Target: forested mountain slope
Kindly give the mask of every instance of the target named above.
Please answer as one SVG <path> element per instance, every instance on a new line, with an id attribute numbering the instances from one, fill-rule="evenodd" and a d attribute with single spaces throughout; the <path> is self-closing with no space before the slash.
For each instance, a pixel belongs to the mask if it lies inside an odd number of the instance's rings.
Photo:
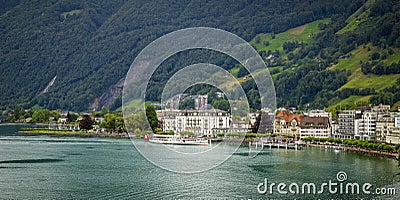
<path id="1" fill-rule="evenodd" d="M 210 1 L 184 0 L 171 2 L 146 0 L 70 0 L 66 1 L 48 0 L 20 0 L 18 1 L 0 1 L 0 81 L 0 105 L 2 109 L 11 108 L 17 104 L 27 108 L 36 104 L 52 109 L 65 109 L 77 111 L 87 110 L 101 95 L 123 78 L 136 55 L 150 42 L 164 34 L 183 28 L 197 26 L 210 26 L 231 31 L 249 41 L 260 33 L 278 33 L 317 20 L 331 18 L 336 31 L 345 27 L 344 21 L 366 2 L 349 0 L 331 1 L 318 0 L 302 1 L 293 0 L 289 1 L 274 0 L 270 1 L 252 0 L 230 1 Z M 330 47 L 332 51 L 327 50 L 323 54 L 333 59 L 326 58 L 326 62 L 335 62 L 337 49 L 344 51 L 337 55 L 347 54 L 354 49 L 355 44 L 343 50 L 340 43 L 353 43 L 353 37 L 360 37 L 362 33 L 345 32 L 338 36 L 335 32 L 323 31 L 318 40 L 322 49 Z M 277 78 L 277 89 L 279 101 L 282 105 L 308 102 L 295 102 L 300 94 L 279 81 L 285 79 Z M 396 6 L 390 8 L 384 7 L 370 16 L 381 17 L 386 13 L 398 8 L 395 0 Z M 287 104 L 278 93 L 282 91 L 289 92 L 284 94 L 295 96 Z M 359 44 L 370 42 L 377 46 L 381 45 L 378 41 L 371 41 L 371 38 L 363 38 Z M 305 56 L 313 57 L 321 54 L 321 49 L 315 49 L 313 55 L 308 52 Z M 387 28 L 382 34 L 389 38 L 393 29 Z M 300 61 L 304 56 L 295 52 L 293 55 L 300 55 Z M 103 106 L 100 101 L 98 107 Z M 283 71 L 281 76 L 286 76 Z"/>
<path id="2" fill-rule="evenodd" d="M 259 34 L 251 42 L 270 65 L 270 70 L 273 75 L 277 95 L 278 105 L 289 107 L 294 106 L 299 106 L 303 108 L 327 108 L 331 111 L 336 112 L 340 109 L 352 109 L 362 106 L 381 103 L 392 105 L 395 110 L 400 103 L 400 2 L 392 0 L 369 0 L 349 17 L 340 16 L 315 22 L 298 27 L 279 34 Z"/>

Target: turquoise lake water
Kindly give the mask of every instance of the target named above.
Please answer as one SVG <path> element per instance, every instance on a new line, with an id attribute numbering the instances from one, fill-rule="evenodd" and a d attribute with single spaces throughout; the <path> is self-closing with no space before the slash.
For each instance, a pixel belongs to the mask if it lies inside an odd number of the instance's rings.
<path id="1" fill-rule="evenodd" d="M 13 125 L 0 125 L 0 199 L 152 199 L 267 199 L 271 198 L 294 199 L 339 199 L 373 198 L 400 199 L 400 187 L 396 175 L 399 171 L 397 161 L 393 160 L 359 155 L 344 152 L 336 153 L 330 150 L 310 148 L 300 151 L 277 149 L 264 149 L 256 158 L 249 158 L 246 153 L 248 148 L 242 147 L 225 162 L 216 168 L 201 173 L 189 174 L 183 174 L 166 171 L 152 164 L 139 154 L 130 140 L 122 139 L 33 136 L 25 136 L 14 134 L 20 127 Z M 348 179 L 341 183 L 370 183 L 373 188 L 394 188 L 397 195 L 347 194 L 338 192 L 332 195 L 326 188 L 322 194 L 279 194 L 275 186 L 272 193 L 260 194 L 256 187 L 267 179 L 269 183 L 285 183 L 287 192 L 290 184 L 314 183 L 318 186 L 330 180 L 339 184 L 337 175 L 340 171 L 345 172 Z M 183 165 L 188 163 L 179 163 Z"/>

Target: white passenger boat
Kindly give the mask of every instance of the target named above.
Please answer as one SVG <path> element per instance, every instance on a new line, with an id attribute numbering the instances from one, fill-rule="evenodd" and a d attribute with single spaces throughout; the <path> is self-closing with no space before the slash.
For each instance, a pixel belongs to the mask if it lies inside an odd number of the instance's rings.
<path id="1" fill-rule="evenodd" d="M 209 144 L 207 139 L 203 138 L 193 137 L 182 137 L 174 135 L 164 135 L 154 134 L 152 135 L 154 136 L 150 137 L 149 142 L 162 144 L 181 145 L 201 145 L 206 146 Z"/>

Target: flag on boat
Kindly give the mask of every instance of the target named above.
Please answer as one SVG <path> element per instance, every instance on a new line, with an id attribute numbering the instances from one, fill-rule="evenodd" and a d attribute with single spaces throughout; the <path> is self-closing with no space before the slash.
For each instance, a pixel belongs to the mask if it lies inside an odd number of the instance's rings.
<path id="1" fill-rule="evenodd" d="M 149 136 L 150 135 L 146 134 L 145 133 L 144 140 L 148 140 Z"/>

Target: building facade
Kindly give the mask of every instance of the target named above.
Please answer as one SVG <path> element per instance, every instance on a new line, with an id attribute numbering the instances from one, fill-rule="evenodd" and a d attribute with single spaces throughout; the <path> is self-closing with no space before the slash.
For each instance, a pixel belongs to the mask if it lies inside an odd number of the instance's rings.
<path id="1" fill-rule="evenodd" d="M 393 114 L 394 118 L 394 127 L 391 127 L 385 138 L 385 142 L 391 144 L 400 144 L 400 106 L 399 108 L 399 112 Z"/>
<path id="2" fill-rule="evenodd" d="M 389 135 L 390 131 L 395 127 L 395 123 L 396 113 L 388 112 L 379 112 L 381 113 L 377 113 L 376 132 L 378 142 L 379 141 L 386 141 L 386 136 Z"/>
<path id="3" fill-rule="evenodd" d="M 389 132 L 387 136 L 385 138 L 385 142 L 391 144 L 400 144 L 400 127 L 393 127 Z"/>
<path id="4" fill-rule="evenodd" d="M 307 137 L 326 138 L 327 138 L 331 137 L 331 126 L 329 121 L 329 117 L 313 117 L 305 116 L 301 118 L 300 126 L 300 139 Z"/>
<path id="5" fill-rule="evenodd" d="M 228 132 L 231 133 L 247 133 L 251 132 L 252 128 L 251 130 L 252 127 L 250 123 L 245 121 L 246 120 L 233 120 L 231 124 L 230 125 Z"/>
<path id="6" fill-rule="evenodd" d="M 282 110 L 275 116 L 274 123 L 274 133 L 280 135 L 290 135 L 295 137 L 299 135 L 299 126 L 301 119 L 303 116 L 303 114 L 295 114 L 293 113 L 289 110 Z"/>
<path id="7" fill-rule="evenodd" d="M 182 132 L 191 132 L 197 135 L 215 135 L 221 132 L 227 132 L 230 127 L 231 122 L 231 118 L 229 114 L 225 111 L 216 109 L 217 110 L 158 110 L 157 113 L 158 118 L 161 122 L 163 131 L 173 131 L 178 134 Z"/>
<path id="8" fill-rule="evenodd" d="M 400 128 L 400 112 L 399 110 L 399 113 L 396 113 L 395 120 L 395 127 L 396 127 Z M 398 109 L 400 110 L 400 108 Z"/>
<path id="9" fill-rule="evenodd" d="M 197 110 L 201 109 L 205 109 L 208 101 L 208 95 L 195 95 L 194 97 L 193 95 L 195 105 L 195 109 Z"/>
<path id="10" fill-rule="evenodd" d="M 335 138 L 348 139 L 354 139 L 355 132 L 355 128 L 354 124 L 356 119 L 360 119 L 361 115 L 361 111 L 355 110 L 346 110 L 338 114 L 338 123 L 337 121 L 338 127 L 337 131 L 334 135 Z"/>
<path id="11" fill-rule="evenodd" d="M 375 112 L 370 111 L 366 111 L 362 113 L 362 117 L 354 120 L 354 139 L 363 140 L 376 140 L 376 123 L 377 113 Z"/>

